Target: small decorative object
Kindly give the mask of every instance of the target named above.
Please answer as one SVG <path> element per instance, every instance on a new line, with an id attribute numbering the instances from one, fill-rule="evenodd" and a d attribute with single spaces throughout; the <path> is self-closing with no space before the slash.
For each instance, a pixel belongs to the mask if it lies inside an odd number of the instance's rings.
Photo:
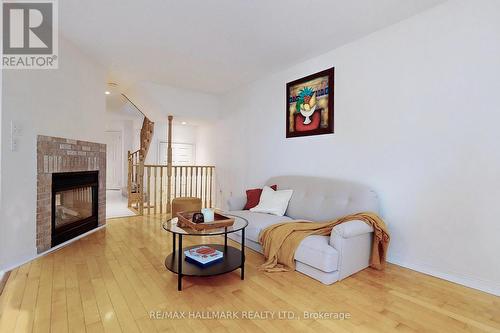
<path id="1" fill-rule="evenodd" d="M 334 84 L 334 68 L 332 68 L 319 72 L 297 80 L 287 83 L 286 88 L 286 138 L 292 137 L 333 133 L 334 119 L 334 96 L 333 92 Z"/>
<path id="2" fill-rule="evenodd" d="M 193 216 L 193 222 L 198 224 L 199 223 L 204 223 L 204 215 L 201 213 L 195 213 Z"/>
<path id="3" fill-rule="evenodd" d="M 210 222 L 214 221 L 214 211 L 212 209 L 208 208 L 203 208 L 201 211 L 202 215 L 203 213 L 204 221 L 206 222 Z"/>

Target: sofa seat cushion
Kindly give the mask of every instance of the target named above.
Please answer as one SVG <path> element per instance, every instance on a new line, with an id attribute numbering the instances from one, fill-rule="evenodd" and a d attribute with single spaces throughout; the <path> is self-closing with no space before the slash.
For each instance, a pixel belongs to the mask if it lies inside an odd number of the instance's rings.
<path id="1" fill-rule="evenodd" d="M 291 221 L 291 218 L 284 216 L 279 216 L 263 213 L 252 212 L 247 210 L 243 210 L 239 211 L 231 211 L 230 214 L 243 217 L 250 222 L 245 230 L 245 234 L 246 238 L 258 243 L 259 241 L 259 235 L 261 231 L 271 225 L 283 222 Z"/>
<path id="2" fill-rule="evenodd" d="M 295 254 L 295 260 L 316 268 L 324 272 L 335 272 L 338 268 L 338 260 L 339 258 L 338 251 L 329 244 L 330 236 L 311 235 L 305 238 L 300 244 Z"/>

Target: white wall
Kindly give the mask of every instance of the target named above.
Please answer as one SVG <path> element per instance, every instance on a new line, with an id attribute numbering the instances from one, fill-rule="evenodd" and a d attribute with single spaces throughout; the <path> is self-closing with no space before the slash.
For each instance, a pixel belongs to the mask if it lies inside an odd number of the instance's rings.
<path id="1" fill-rule="evenodd" d="M 209 94 L 176 88 L 166 85 L 157 84 L 149 82 L 141 82 L 127 89 L 126 94 L 141 110 L 150 119 L 155 122 L 162 122 L 166 121 L 168 115 L 173 115 L 177 123 L 184 120 L 191 123 L 203 121 L 212 122 L 218 117 L 220 105 L 217 96 Z"/>
<path id="2" fill-rule="evenodd" d="M 3 121 L 2 123 L 3 113 L 3 105 L 2 101 L 3 91 L 2 87 L 3 85 L 3 72 L 4 71 L 0 70 L 0 282 L 3 277 L 4 273 L 3 269 L 5 265 L 4 263 L 6 260 L 6 256 L 2 245 L 5 241 L 5 236 L 2 225 L 3 225 L 1 212 L 3 211 L 2 179 L 3 179 L 2 165 L 2 161 L 1 146 L 3 142 L 2 134 L 3 132 L 2 127 Z M 0 19 L 0 23 L 3 27 L 3 6 L 0 10 L 0 16 L 2 16 Z M 0 54 L 3 54 L 3 43 L 0 43 Z"/>
<path id="3" fill-rule="evenodd" d="M 59 49 L 59 70 L 7 70 L 3 72 L 3 83 L 1 156 L 3 206 L 0 211 L 2 240 L 0 250 L 5 256 L 1 269 L 7 269 L 36 255 L 35 237 L 36 229 L 36 138 L 38 134 L 99 142 L 103 142 L 104 126 L 102 120 L 105 110 L 104 88 L 106 72 L 71 43 L 60 36 Z M 17 151 L 10 151 L 10 124 L 12 120 L 22 128 Z"/>
<path id="4" fill-rule="evenodd" d="M 127 89 L 126 94 L 140 109 L 148 118 L 155 122 L 154 137 L 145 163 L 158 163 L 158 143 L 166 140 L 167 115 L 174 115 L 173 142 L 180 143 L 188 143 L 196 145 L 196 165 L 212 165 L 215 159 L 214 157 L 215 137 L 212 132 L 214 125 L 218 120 L 221 102 L 217 96 L 209 94 L 176 88 L 170 86 L 148 82 L 141 82 Z M 184 120 L 188 125 L 180 125 Z"/>
<path id="5" fill-rule="evenodd" d="M 207 124 L 198 126 L 196 134 L 196 161 L 197 165 L 215 165 L 215 154 L 216 150 L 215 143 L 217 136 L 215 129 L 215 124 Z"/>
<path id="6" fill-rule="evenodd" d="M 215 159 L 214 142 L 214 137 L 211 132 L 212 125 L 204 124 L 190 125 L 174 124 L 172 131 L 172 143 L 183 143 L 195 145 L 195 163 L 198 165 L 206 165 L 213 164 Z M 159 143 L 167 141 L 167 122 L 155 122 L 154 135 L 146 160 L 146 164 L 159 164 Z M 174 119 L 175 124 L 180 122 Z"/>
<path id="7" fill-rule="evenodd" d="M 500 78 L 500 2 L 492 0 L 470 1 L 449 1 L 449 2 L 340 48 L 267 77 L 224 96 L 223 117 L 218 126 L 217 163 L 221 191 L 224 197 L 242 194 L 245 188 L 262 185 L 270 176 L 292 174 L 314 175 L 355 180 L 371 185 L 380 195 L 383 216 L 389 224 L 392 239 L 389 251 L 389 261 L 500 295 L 500 270 L 498 264 L 500 225 L 500 175 L 499 132 Z M 285 83 L 335 65 L 335 134 L 301 138 L 285 139 Z"/>
<path id="8" fill-rule="evenodd" d="M 138 120 L 115 117 L 108 112 L 107 111 L 107 119 L 105 123 L 105 131 L 116 132 L 121 133 L 122 143 L 121 151 L 122 157 L 122 162 L 121 187 L 122 193 L 127 193 L 128 171 L 128 151 L 132 152 L 139 149 L 139 145 L 140 131 L 142 122 Z"/>

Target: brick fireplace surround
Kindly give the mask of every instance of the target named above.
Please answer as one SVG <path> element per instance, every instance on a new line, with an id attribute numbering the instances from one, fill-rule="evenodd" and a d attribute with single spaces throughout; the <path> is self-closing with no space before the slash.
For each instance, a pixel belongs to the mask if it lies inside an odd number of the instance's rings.
<path id="1" fill-rule="evenodd" d="M 51 207 L 52 173 L 58 172 L 99 171 L 98 206 L 98 223 L 100 227 L 105 224 L 105 215 L 106 195 L 105 191 L 106 169 L 106 145 L 97 143 L 53 137 L 39 135 L 37 138 L 37 203 L 36 226 L 36 239 L 37 253 L 41 253 L 46 251 L 51 248 L 52 227 L 51 222 Z"/>

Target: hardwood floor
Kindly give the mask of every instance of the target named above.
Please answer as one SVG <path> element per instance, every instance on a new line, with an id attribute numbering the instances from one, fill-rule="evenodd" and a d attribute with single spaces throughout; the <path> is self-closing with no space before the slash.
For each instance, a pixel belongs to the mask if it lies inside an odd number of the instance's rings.
<path id="1" fill-rule="evenodd" d="M 163 264 L 164 259 L 171 250 L 171 236 L 161 229 L 161 217 L 131 217 L 109 220 L 106 228 L 77 241 L 61 249 L 26 264 L 12 271 L 0 300 L 0 332 L 159 332 L 168 331 L 191 332 L 221 332 L 225 331 L 266 332 L 280 331 L 295 332 L 313 331 L 320 332 L 500 332 L 500 298 L 390 264 L 384 272 L 367 269 L 331 286 L 326 286 L 297 272 L 285 273 L 262 273 L 257 268 L 264 258 L 259 254 L 247 249 L 245 280 L 240 280 L 239 271 L 211 278 L 184 278 L 184 291 L 177 292 L 176 275 L 166 270 Z M 149 313 L 158 311 L 168 315 L 169 311 L 185 311 L 185 315 L 202 315 L 206 317 L 214 311 L 235 311 L 236 320 L 220 319 L 151 319 Z M 348 313 L 351 318 L 342 320 L 324 319 L 303 319 L 304 311 L 319 312 Z M 288 320 L 275 318 L 284 311 L 297 318 Z M 242 318 L 244 310 L 247 316 L 260 314 L 261 319 Z M 272 320 L 263 317 L 272 313 L 276 317 Z"/>

